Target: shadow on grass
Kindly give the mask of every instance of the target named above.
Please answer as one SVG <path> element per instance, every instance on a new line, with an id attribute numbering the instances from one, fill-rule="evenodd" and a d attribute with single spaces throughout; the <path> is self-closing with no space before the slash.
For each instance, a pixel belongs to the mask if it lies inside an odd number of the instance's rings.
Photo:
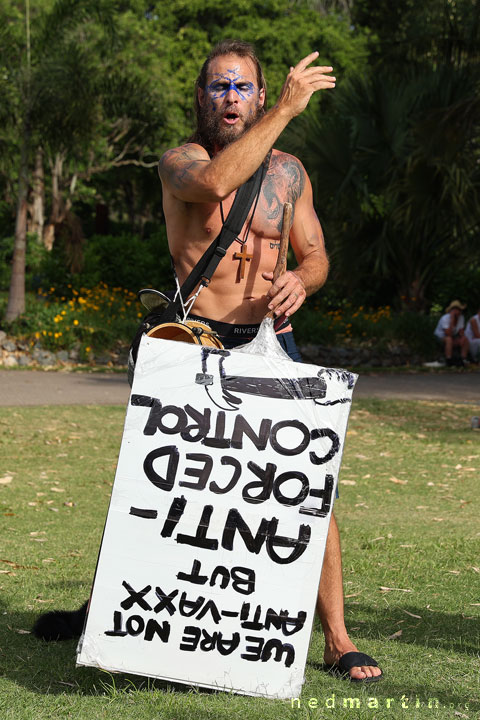
<path id="1" fill-rule="evenodd" d="M 477 617 L 469 617 L 459 614 L 431 611 L 423 607 L 419 608 L 412 604 L 399 607 L 393 606 L 382 608 L 377 607 L 373 608 L 365 603 L 346 604 L 346 610 L 353 610 L 354 614 L 352 624 L 360 624 L 360 631 L 362 636 L 386 640 L 398 630 L 402 630 L 401 635 L 395 638 L 395 643 L 413 645 L 428 648 L 441 649 L 460 653 L 477 658 L 480 638 L 480 630 Z M 355 621 L 355 616 L 360 617 L 361 621 Z"/>
<path id="2" fill-rule="evenodd" d="M 360 651 L 366 651 L 362 644 L 374 643 L 378 650 L 375 657 L 380 667 L 386 663 L 391 666 L 381 682 L 367 684 L 351 683 L 346 679 L 335 678 L 325 671 L 317 652 L 309 654 L 312 659 L 307 660 L 307 670 L 319 671 L 324 675 L 336 696 L 394 698 L 398 709 L 403 695 L 410 699 L 410 710 L 418 697 L 422 707 L 426 707 L 429 699 L 437 699 L 439 707 L 465 708 L 467 703 L 469 712 L 480 712 L 480 701 L 477 693 L 471 692 L 472 697 L 465 697 L 465 677 L 470 675 L 470 688 L 477 681 L 478 667 L 478 649 L 480 645 L 478 618 L 466 618 L 460 614 L 429 611 L 411 604 L 398 607 L 375 608 L 365 603 L 347 604 L 346 609 L 353 611 L 362 620 L 351 620 L 356 629 L 351 633 Z M 438 656 L 433 661 L 428 649 L 463 655 L 461 687 L 459 693 L 444 689 L 444 680 L 452 674 L 445 664 L 445 659 Z M 402 634 L 392 639 L 393 634 L 402 629 Z M 318 620 L 315 628 L 320 633 Z M 323 641 L 320 646 L 323 650 Z"/>
<path id="3" fill-rule="evenodd" d="M 343 700 L 358 699 L 361 707 L 368 707 L 367 702 L 373 698 L 378 702 L 378 707 L 394 710 L 411 710 L 416 707 L 427 708 L 431 710 L 438 708 L 449 708 L 453 711 L 463 710 L 471 713 L 480 711 L 480 702 L 475 698 L 467 696 L 463 693 L 440 689 L 435 680 L 428 672 L 425 677 L 420 666 L 415 674 L 415 681 L 411 681 L 411 667 L 406 674 L 404 662 L 398 661 L 395 665 L 394 671 L 384 675 L 382 681 L 366 684 L 349 682 L 348 679 L 334 679 L 325 672 L 322 664 L 314 661 L 307 661 L 307 670 L 321 671 L 328 679 L 328 690 L 323 690 L 324 700 L 335 696 L 338 709 L 342 706 Z M 440 682 L 443 677 L 439 676 Z M 386 703 L 389 699 L 391 704 Z"/>
<path id="4" fill-rule="evenodd" d="M 76 658 L 77 640 L 50 642 L 39 640 L 29 632 L 40 613 L 15 611 L 9 612 L 2 609 L 0 624 L 0 648 L 8 648 L 8 653 L 0 653 L 0 676 L 35 693 L 50 695 L 69 694 L 95 696 L 105 695 L 111 698 L 119 694 L 144 690 L 157 690 L 187 694 L 193 692 L 208 695 L 218 693 L 215 689 L 204 688 L 139 676 L 120 673 L 112 673 L 95 668 L 85 667 L 76 667 Z"/>
<path id="5" fill-rule="evenodd" d="M 435 612 L 419 620 L 409 618 L 413 623 L 406 628 L 405 623 L 396 627 L 403 627 L 403 634 L 395 641 L 388 639 L 396 622 L 405 619 L 405 614 L 400 608 L 374 609 L 366 605 L 355 605 L 357 613 L 372 618 L 362 624 L 357 637 L 380 644 L 384 642 L 384 650 L 377 658 L 382 667 L 382 656 L 394 662 L 394 672 L 389 671 L 382 682 L 367 685 L 353 684 L 322 672 L 321 684 L 339 696 L 360 697 L 396 698 L 399 705 L 401 696 L 420 699 L 437 698 L 440 707 L 464 707 L 468 701 L 470 712 L 480 710 L 480 703 L 441 688 L 443 677 L 434 673 L 424 651 L 430 647 L 465 655 L 465 668 L 471 667 L 473 677 L 478 648 L 475 638 L 467 635 L 466 620 L 460 615 Z M 187 694 L 192 691 L 189 686 L 132 675 L 112 674 L 93 668 L 75 667 L 77 641 L 46 643 L 25 632 L 30 630 L 39 613 L 8 611 L 1 616 L 0 645 L 9 651 L 0 655 L 0 671 L 2 676 L 32 692 L 45 695 L 67 694 L 114 697 L 124 693 L 155 690 Z M 403 659 L 394 656 L 399 645 L 416 645 L 416 651 L 406 669 Z M 321 663 L 314 659 L 307 661 L 307 673 L 323 670 Z M 420 616 L 421 611 L 413 605 L 403 609 Z M 194 688 L 196 692 L 207 695 L 218 691 Z M 421 667 L 420 662 L 424 657 L 425 667 Z M 436 663 L 440 671 L 440 663 L 437 658 Z"/>

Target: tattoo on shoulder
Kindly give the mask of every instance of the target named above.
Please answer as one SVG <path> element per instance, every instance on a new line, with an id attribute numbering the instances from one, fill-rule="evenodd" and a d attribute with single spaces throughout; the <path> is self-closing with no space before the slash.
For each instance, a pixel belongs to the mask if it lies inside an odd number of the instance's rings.
<path id="1" fill-rule="evenodd" d="M 290 201 L 294 205 L 298 198 L 302 195 L 305 185 L 305 171 L 298 161 L 295 159 L 286 163 L 285 170 L 289 178 L 289 183 Z"/>
<path id="2" fill-rule="evenodd" d="M 192 179 L 193 175 L 199 164 L 209 162 L 208 158 L 200 157 L 198 150 L 193 146 L 189 144 L 169 150 L 160 158 L 159 167 L 160 174 L 166 176 L 174 188 L 181 189 L 188 185 Z"/>
<path id="3" fill-rule="evenodd" d="M 283 202 L 291 202 L 293 206 L 293 215 L 295 211 L 295 204 L 302 194 L 305 186 L 306 173 L 302 166 L 295 157 L 283 155 L 274 155 L 271 160 L 268 172 L 265 178 L 262 188 L 262 193 L 266 203 L 267 218 L 273 222 L 280 232 L 281 228 L 283 215 Z"/>

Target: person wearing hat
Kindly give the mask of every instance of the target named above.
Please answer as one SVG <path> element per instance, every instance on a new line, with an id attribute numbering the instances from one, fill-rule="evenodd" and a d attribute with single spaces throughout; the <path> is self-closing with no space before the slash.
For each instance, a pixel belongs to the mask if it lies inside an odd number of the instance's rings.
<path id="1" fill-rule="evenodd" d="M 437 339 L 443 345 L 447 366 L 458 364 L 463 367 L 466 363 L 466 360 L 469 349 L 469 343 L 467 338 L 464 333 L 465 321 L 462 312 L 466 306 L 458 300 L 454 300 L 447 307 L 444 314 L 438 321 L 434 334 Z M 454 349 L 458 347 L 460 350 L 460 361 L 455 362 L 453 358 Z"/>
<path id="2" fill-rule="evenodd" d="M 480 307 L 476 314 L 469 319 L 465 333 L 469 343 L 470 355 L 474 361 L 478 361 L 480 358 Z"/>

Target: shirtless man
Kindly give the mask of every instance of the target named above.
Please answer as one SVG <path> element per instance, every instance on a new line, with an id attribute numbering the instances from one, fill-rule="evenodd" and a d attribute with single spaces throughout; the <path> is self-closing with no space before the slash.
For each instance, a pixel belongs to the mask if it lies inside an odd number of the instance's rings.
<path id="1" fill-rule="evenodd" d="M 260 65 L 250 44 L 227 40 L 212 50 L 200 73 L 196 87 L 197 131 L 188 143 L 165 153 L 160 161 L 159 172 L 163 188 L 163 200 L 170 250 L 180 283 L 184 281 L 212 240 L 216 237 L 231 206 L 237 189 L 256 171 L 290 120 L 304 110 L 314 92 L 336 86 L 331 67 L 314 66 L 318 53 L 312 53 L 291 68 L 276 104 L 265 113 L 266 88 Z M 269 308 L 283 325 L 278 332 L 279 341 L 294 359 L 300 359 L 295 351 L 289 318 L 299 309 L 306 297 L 320 288 L 327 278 L 328 264 L 321 227 L 313 206 L 311 183 L 301 163 L 293 156 L 273 150 L 256 209 L 252 209 L 239 238 L 245 245 L 234 241 L 220 263 L 208 287 L 199 294 L 194 306 L 194 315 L 209 319 L 212 327 L 219 331 L 225 346 L 233 347 L 241 336 L 249 341 Z M 344 624 L 341 555 L 338 528 L 332 515 L 318 597 L 317 607 L 325 636 L 324 662 L 349 673 L 353 681 L 371 682 L 381 677 L 381 670 L 371 658 L 346 654 L 357 650 L 349 638 Z M 283 203 L 293 203 L 294 214 L 290 240 L 298 264 L 294 271 L 287 271 L 272 285 L 273 269 L 277 258 Z"/>

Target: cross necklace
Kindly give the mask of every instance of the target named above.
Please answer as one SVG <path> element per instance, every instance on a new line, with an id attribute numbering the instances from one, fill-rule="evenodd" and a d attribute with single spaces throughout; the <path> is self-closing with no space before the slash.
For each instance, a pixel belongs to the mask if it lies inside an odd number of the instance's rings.
<path id="1" fill-rule="evenodd" d="M 238 270 L 236 283 L 245 278 L 246 261 L 250 261 L 253 257 L 253 254 L 248 254 L 246 245 L 255 212 L 257 207 L 260 191 L 259 191 L 256 197 L 254 207 L 246 231 L 244 241 L 237 237 L 234 239 L 242 245 L 241 252 L 236 252 L 232 255 L 234 260 L 240 260 L 240 264 Z M 222 224 L 225 224 L 225 220 L 222 201 L 220 201 L 220 209 Z"/>

